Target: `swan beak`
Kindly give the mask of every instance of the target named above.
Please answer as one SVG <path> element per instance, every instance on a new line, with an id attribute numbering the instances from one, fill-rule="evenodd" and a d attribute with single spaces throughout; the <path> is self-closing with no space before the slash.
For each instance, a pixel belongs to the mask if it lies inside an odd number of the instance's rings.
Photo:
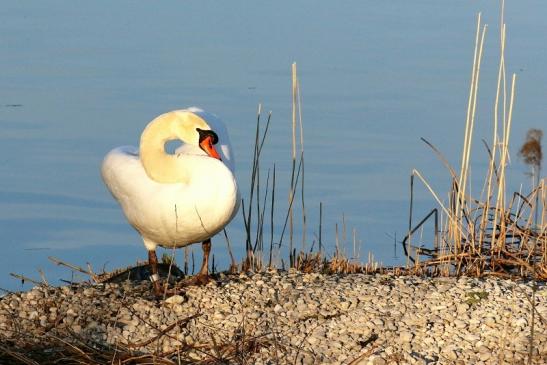
<path id="1" fill-rule="evenodd" d="M 211 136 L 206 136 L 199 144 L 200 148 L 204 151 L 211 157 L 221 160 L 221 158 L 219 154 L 216 150 L 213 145 L 213 137 Z"/>

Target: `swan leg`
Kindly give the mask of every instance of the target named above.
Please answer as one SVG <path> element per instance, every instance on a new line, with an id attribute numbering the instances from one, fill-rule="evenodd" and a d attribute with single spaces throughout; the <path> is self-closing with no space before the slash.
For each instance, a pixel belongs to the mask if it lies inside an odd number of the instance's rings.
<path id="1" fill-rule="evenodd" d="M 208 264 L 211 248 L 211 240 L 210 238 L 202 242 L 203 258 L 203 260 L 201 268 L 198 274 L 200 276 L 204 277 L 208 277 Z"/>
<path id="2" fill-rule="evenodd" d="M 154 293 L 156 296 L 160 296 L 162 294 L 159 274 L 158 273 L 158 261 L 157 257 L 156 252 L 155 250 L 149 250 L 148 253 L 148 258 L 150 269 L 151 274 L 150 278 L 153 284 L 153 289 Z"/>
<path id="3" fill-rule="evenodd" d="M 182 287 L 197 285 L 203 285 L 207 284 L 210 280 L 208 269 L 208 264 L 211 247 L 211 241 L 212 240 L 208 239 L 202 242 L 203 258 L 202 265 L 199 272 L 191 278 L 184 280 L 181 284 Z"/>

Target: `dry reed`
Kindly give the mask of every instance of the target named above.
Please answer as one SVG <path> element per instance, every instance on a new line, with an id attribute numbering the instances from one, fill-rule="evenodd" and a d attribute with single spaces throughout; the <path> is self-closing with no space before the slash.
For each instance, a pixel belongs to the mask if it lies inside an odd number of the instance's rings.
<path id="1" fill-rule="evenodd" d="M 411 198 L 408 233 L 402 244 L 408 259 L 407 266 L 418 272 L 439 275 L 464 275 L 480 276 L 486 274 L 508 277 L 525 277 L 547 280 L 547 229 L 545 217 L 547 209 L 545 179 L 538 180 L 528 196 L 516 191 L 509 200 L 506 191 L 506 172 L 509 156 L 509 143 L 515 94 L 516 75 L 512 74 L 509 97 L 507 93 L 505 62 L 505 27 L 502 8 L 500 31 L 500 54 L 494 113 L 493 137 L 491 150 L 485 142 L 489 156 L 489 164 L 480 198 L 474 198 L 470 188 L 470 161 L 482 55 L 486 29 L 486 25 L 481 27 L 480 13 L 477 20 L 474 53 L 460 171 L 458 175 L 438 150 L 430 143 L 424 140 L 433 150 L 447 168 L 451 176 L 452 182 L 447 205 L 439 197 L 419 171 L 413 170 L 411 177 Z M 439 231 L 435 223 L 435 241 L 431 249 L 412 244 L 412 236 L 432 215 L 433 211 L 414 227 L 412 213 L 414 182 L 416 176 L 430 192 L 441 210 L 441 224 L 444 228 Z M 500 121 L 502 126 L 502 136 L 498 135 Z"/>

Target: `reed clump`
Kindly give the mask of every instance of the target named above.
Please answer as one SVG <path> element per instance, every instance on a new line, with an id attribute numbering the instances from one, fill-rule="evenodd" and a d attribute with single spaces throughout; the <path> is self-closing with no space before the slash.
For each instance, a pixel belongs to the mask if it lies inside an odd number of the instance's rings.
<path id="1" fill-rule="evenodd" d="M 411 177 L 411 198 L 408 234 L 403 241 L 403 247 L 408 258 L 408 267 L 418 272 L 434 275 L 468 275 L 472 276 L 493 275 L 505 277 L 521 277 L 543 280 L 547 280 L 547 197 L 546 178 L 539 179 L 539 168 L 541 164 L 541 130 L 532 130 L 520 152 L 524 162 L 532 166 L 535 180 L 530 193 L 516 192 L 507 194 L 506 172 L 509 161 L 509 143 L 515 94 L 516 74 L 512 74 L 511 83 L 507 82 L 505 64 L 505 27 L 502 10 L 500 33 L 500 56 L 495 103 L 493 113 L 493 137 L 489 146 L 483 139 L 489 159 L 483 187 L 479 197 L 472 195 L 470 187 L 470 162 L 483 45 L 487 26 L 481 24 L 480 13 L 478 19 L 474 55 L 461 165 L 459 175 L 455 170 L 432 144 L 424 140 L 440 158 L 451 175 L 451 187 L 448 193 L 448 201 L 442 201 L 419 171 L 413 170 Z M 415 226 L 412 222 L 414 178 L 419 179 L 431 193 L 439 206 L 442 229 L 438 229 L 436 209 Z M 431 248 L 413 245 L 412 236 L 435 212 L 435 221 L 434 241 Z"/>

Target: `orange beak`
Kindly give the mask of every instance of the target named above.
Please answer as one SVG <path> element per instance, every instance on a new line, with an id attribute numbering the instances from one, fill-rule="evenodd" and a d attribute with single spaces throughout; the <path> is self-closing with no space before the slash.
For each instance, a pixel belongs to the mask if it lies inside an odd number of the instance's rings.
<path id="1" fill-rule="evenodd" d="M 199 144 L 200 148 L 204 151 L 211 157 L 221 160 L 220 156 L 216 150 L 213 145 L 213 137 L 209 136 L 206 136 Z"/>

